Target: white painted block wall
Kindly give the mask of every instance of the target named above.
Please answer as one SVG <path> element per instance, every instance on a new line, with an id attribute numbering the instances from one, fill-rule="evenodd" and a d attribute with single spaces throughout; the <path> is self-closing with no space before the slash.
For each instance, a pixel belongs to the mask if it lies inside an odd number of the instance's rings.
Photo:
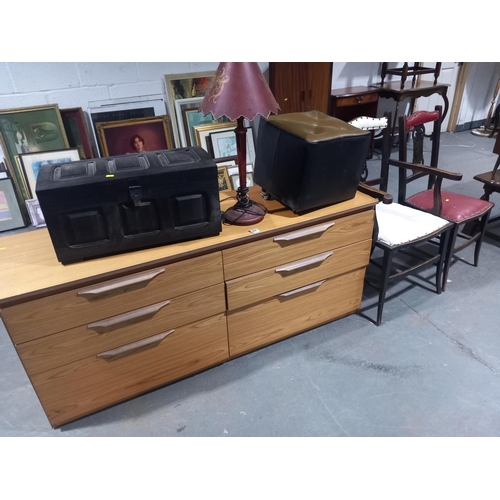
<path id="1" fill-rule="evenodd" d="M 213 70 L 217 68 L 218 62 L 108 62 L 42 62 L 32 63 L 0 62 L 0 109 L 4 109 L 57 103 L 62 108 L 81 107 L 86 112 L 89 102 L 144 95 L 164 94 L 164 75 Z M 473 62 L 467 81 L 458 121 L 458 125 L 486 118 L 494 89 L 500 75 L 500 63 L 492 62 Z M 333 62 L 332 89 L 377 83 L 380 77 L 380 62 Z M 381 100 L 379 115 L 390 105 L 389 100 Z M 258 63 L 264 73 L 268 67 L 267 61 Z"/>

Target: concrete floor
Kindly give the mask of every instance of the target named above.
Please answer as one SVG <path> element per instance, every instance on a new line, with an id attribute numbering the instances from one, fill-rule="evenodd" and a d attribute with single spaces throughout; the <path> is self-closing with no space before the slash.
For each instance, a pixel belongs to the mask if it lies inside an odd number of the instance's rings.
<path id="1" fill-rule="evenodd" d="M 500 355 L 499 314 L 500 281 L 498 277 L 500 243 L 488 238 L 483 245 L 479 268 L 458 261 L 451 267 L 447 292 L 437 296 L 426 281 L 412 278 L 401 282 L 390 289 L 384 312 L 383 324 L 377 328 L 368 318 L 375 318 L 374 291 L 366 286 L 361 312 L 280 342 L 183 380 L 99 412 L 54 430 L 49 424 L 4 328 L 0 323 L 0 436 L 49 436 L 53 437 L 86 436 L 474 436 L 500 436 Z M 442 134 L 440 168 L 464 173 L 464 180 L 444 187 L 477 197 L 482 195 L 482 186 L 471 178 L 477 173 L 489 170 L 494 166 L 493 139 L 475 136 L 468 131 L 455 134 Z M 467 249 L 462 255 L 470 259 L 472 252 Z M 371 160 L 370 170 L 377 161 Z"/>

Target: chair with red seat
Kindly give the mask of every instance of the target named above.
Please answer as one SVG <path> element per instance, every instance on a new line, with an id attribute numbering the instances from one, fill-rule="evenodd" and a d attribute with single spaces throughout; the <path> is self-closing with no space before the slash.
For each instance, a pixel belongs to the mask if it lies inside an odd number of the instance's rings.
<path id="1" fill-rule="evenodd" d="M 415 171 L 409 174 L 407 161 L 408 139 L 409 134 L 413 137 L 413 164 L 423 164 L 424 123 L 433 122 L 433 129 L 431 137 L 431 152 L 430 167 L 437 168 L 439 153 L 442 113 L 441 106 L 436 106 L 434 111 L 420 111 L 408 117 L 404 116 L 399 116 L 399 160 L 389 160 L 389 164 L 399 167 L 399 180 L 398 203 L 422 210 L 447 220 L 454 224 L 449 244 L 449 249 L 443 274 L 443 282 L 442 289 L 445 290 L 449 268 L 453 257 L 456 253 L 475 243 L 473 265 L 477 267 L 483 238 L 488 220 L 494 204 L 488 201 L 441 189 L 442 178 L 432 175 L 432 169 L 427 172 Z M 427 189 L 410 196 L 406 195 L 408 184 L 424 176 L 428 176 Z M 465 224 L 468 229 L 464 231 Z"/>

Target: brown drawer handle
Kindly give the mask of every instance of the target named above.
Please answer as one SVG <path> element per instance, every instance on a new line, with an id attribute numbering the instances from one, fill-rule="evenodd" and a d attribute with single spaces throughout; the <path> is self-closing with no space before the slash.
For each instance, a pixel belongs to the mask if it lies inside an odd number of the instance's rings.
<path id="1" fill-rule="evenodd" d="M 111 295 L 125 292 L 130 288 L 140 288 L 146 286 L 153 279 L 160 274 L 164 273 L 166 269 L 162 268 L 163 269 L 157 269 L 114 280 L 79 291 L 77 295 L 89 299 L 96 299 Z"/>
<path id="2" fill-rule="evenodd" d="M 104 320 L 92 323 L 87 326 L 88 329 L 96 331 L 98 333 L 106 333 L 125 326 L 149 319 L 155 315 L 159 310 L 171 302 L 168 300 L 163 302 L 115 316 Z"/>
<path id="3" fill-rule="evenodd" d="M 121 357 L 140 352 L 153 347 L 156 347 L 162 340 L 175 331 L 174 329 L 168 331 L 125 345 L 114 349 L 97 354 L 97 358 L 102 358 L 109 361 L 121 358 Z"/>
<path id="4" fill-rule="evenodd" d="M 324 261 L 328 258 L 333 255 L 333 251 L 329 251 L 318 255 L 299 260 L 283 266 L 276 268 L 275 271 L 276 273 L 285 272 L 289 272 L 304 268 Z"/>
<path id="5" fill-rule="evenodd" d="M 276 242 L 287 242 L 324 232 L 335 224 L 334 222 L 328 223 L 312 227 L 301 230 L 275 237 L 273 241 Z"/>
<path id="6" fill-rule="evenodd" d="M 323 284 L 326 280 L 321 280 L 323 281 L 318 282 L 299 288 L 295 289 L 291 291 L 280 294 L 279 297 L 289 297 L 297 294 L 303 292 L 317 288 Z"/>

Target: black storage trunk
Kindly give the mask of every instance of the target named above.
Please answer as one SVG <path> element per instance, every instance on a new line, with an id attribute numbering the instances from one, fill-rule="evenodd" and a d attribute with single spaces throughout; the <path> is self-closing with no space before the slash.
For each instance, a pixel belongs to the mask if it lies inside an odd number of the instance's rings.
<path id="1" fill-rule="evenodd" d="M 216 163 L 201 147 L 192 147 L 102 158 L 42 166 L 37 177 L 36 192 L 56 254 L 60 262 L 67 263 L 182 241 L 217 235 L 221 232 L 221 220 Z"/>
<path id="2" fill-rule="evenodd" d="M 266 192 L 296 213 L 304 212 L 350 199 L 355 196 L 367 155 L 371 137 L 370 132 L 361 130 L 341 120 L 316 111 L 271 116 L 268 120 L 261 119 L 259 128 L 254 169 L 254 181 Z"/>

